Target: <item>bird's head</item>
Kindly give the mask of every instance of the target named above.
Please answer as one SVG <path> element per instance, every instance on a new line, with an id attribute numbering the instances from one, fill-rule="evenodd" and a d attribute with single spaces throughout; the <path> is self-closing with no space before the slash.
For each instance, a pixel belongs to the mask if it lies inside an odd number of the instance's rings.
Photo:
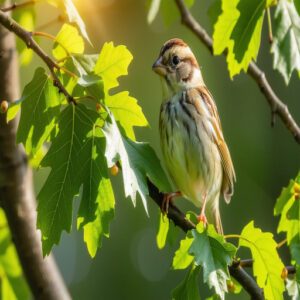
<path id="1" fill-rule="evenodd" d="M 169 91 L 169 93 L 173 94 L 185 89 L 192 88 L 199 86 L 204 85 L 200 69 L 197 61 L 193 53 L 187 44 L 183 40 L 176 38 L 166 41 L 161 49 L 158 58 L 153 65 L 152 69 L 163 78 Z"/>

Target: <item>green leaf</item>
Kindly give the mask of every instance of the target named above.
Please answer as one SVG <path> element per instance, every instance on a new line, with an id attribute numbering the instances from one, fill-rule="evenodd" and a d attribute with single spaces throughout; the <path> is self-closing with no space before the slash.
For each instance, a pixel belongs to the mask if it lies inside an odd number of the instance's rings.
<path id="1" fill-rule="evenodd" d="M 61 29 L 58 33 L 56 37 L 56 41 L 54 45 L 54 47 L 52 51 L 53 55 L 57 60 L 61 60 L 72 54 L 82 54 L 84 51 L 84 42 L 82 38 L 79 34 L 77 28 L 68 24 L 64 24 Z"/>
<path id="2" fill-rule="evenodd" d="M 106 177 L 102 177 L 99 187 L 98 191 L 96 216 L 95 220 L 84 225 L 84 241 L 86 242 L 88 251 L 91 257 L 93 257 L 96 255 L 97 249 L 101 247 L 101 242 L 102 236 L 109 237 L 109 222 L 113 219 L 114 215 L 114 211 L 115 201 L 113 191 L 111 184 L 110 179 Z"/>
<path id="3" fill-rule="evenodd" d="M 274 210 L 274 215 L 277 216 L 283 213 L 284 208 L 294 194 L 293 189 L 294 191 L 294 186 L 295 182 L 294 180 L 290 180 L 288 187 L 282 189 L 281 195 L 278 198 L 275 205 Z M 300 174 L 298 175 L 299 177 L 300 175 Z"/>
<path id="4" fill-rule="evenodd" d="M 299 17 L 300 15 L 300 1 L 298 0 L 294 0 L 294 4 L 298 13 Z"/>
<path id="5" fill-rule="evenodd" d="M 92 45 L 92 44 L 87 33 L 85 25 L 75 6 L 72 1 L 73 0 L 63 0 L 64 4 L 68 18 L 70 23 L 75 23 L 78 27 L 83 37 Z"/>
<path id="6" fill-rule="evenodd" d="M 121 45 L 115 47 L 112 42 L 108 43 L 105 43 L 100 53 L 96 64 L 94 69 L 94 73 L 102 77 L 104 83 L 104 87 L 105 91 L 107 91 L 112 88 L 118 86 L 117 78 L 123 75 L 127 75 L 128 74 L 127 70 L 129 65 L 133 58 L 132 54 L 129 51 L 125 46 Z"/>
<path id="7" fill-rule="evenodd" d="M 133 126 L 147 126 L 148 123 L 143 113 L 141 108 L 138 104 L 136 99 L 130 96 L 128 92 L 121 92 L 112 96 L 107 96 L 105 99 L 105 103 L 109 108 L 112 112 L 116 120 L 120 123 L 126 134 L 130 139 L 135 140 L 135 134 L 134 136 Z"/>
<path id="8" fill-rule="evenodd" d="M 92 153 L 90 156 L 90 160 L 88 163 L 83 189 L 82 202 L 79 211 L 78 223 L 79 227 L 83 226 L 84 230 L 84 241 L 86 242 L 88 251 L 91 257 L 96 256 L 97 249 L 101 247 L 101 240 L 102 236 L 109 237 L 109 222 L 113 219 L 114 215 L 115 200 L 111 182 L 108 176 L 108 170 L 104 154 L 105 147 L 103 138 L 100 139 L 94 134 L 91 140 L 91 145 L 90 149 Z M 95 209 L 94 207 L 96 203 L 97 207 Z"/>
<path id="9" fill-rule="evenodd" d="M 35 27 L 35 20 L 36 18 L 35 11 L 34 7 L 24 7 L 21 9 L 17 9 L 13 10 L 13 16 L 14 20 L 16 20 L 18 24 L 28 31 L 30 32 L 34 31 Z M 33 57 L 33 51 L 27 47 L 27 45 L 21 40 L 20 39 L 16 39 L 17 49 L 18 49 L 19 61 L 22 66 L 26 66 L 32 61 Z"/>
<path id="10" fill-rule="evenodd" d="M 180 19 L 180 14 L 178 10 L 178 8 L 174 0 L 161 0 L 161 11 L 163 18 L 164 23 L 166 27 L 170 26 L 172 23 Z M 189 8 L 194 4 L 194 0 L 184 0 L 185 5 Z"/>
<path id="11" fill-rule="evenodd" d="M 17 135 L 17 143 L 23 143 L 28 154 L 35 154 L 46 140 L 55 125 L 57 116 L 59 115 L 60 107 L 60 97 L 57 88 L 54 87 L 52 81 L 42 68 L 38 68 L 36 71 L 32 80 L 24 89 L 22 96 L 17 105 L 21 102 L 21 115 Z"/>
<path id="12" fill-rule="evenodd" d="M 160 213 L 160 217 L 159 228 L 156 238 L 157 246 L 159 249 L 163 249 L 165 247 L 166 243 L 166 241 L 169 229 L 169 220 L 167 216 L 162 213 Z"/>
<path id="13" fill-rule="evenodd" d="M 203 266 L 203 280 L 208 283 L 209 287 L 214 287 L 215 291 L 223 300 L 225 296 L 225 292 L 227 292 L 227 282 L 230 278 L 228 267 L 231 263 L 236 252 L 236 248 L 232 244 L 225 242 L 223 236 L 217 234 L 213 226 L 209 224 L 206 230 L 202 222 L 197 225 L 196 230 L 192 230 L 192 232 L 194 239 L 189 251 L 194 256 L 195 264 Z"/>
<path id="14" fill-rule="evenodd" d="M 21 97 L 19 100 L 12 102 L 9 103 L 9 106 L 6 115 L 6 121 L 8 122 L 15 118 L 19 111 L 21 107 L 23 100 Z"/>
<path id="15" fill-rule="evenodd" d="M 213 46 L 215 55 L 221 54 L 226 48 L 228 49 L 227 60 L 228 67 L 231 78 L 242 70 L 246 71 L 252 59 L 256 60 L 259 49 L 265 7 L 270 5 L 271 0 L 255 0 L 251 1 L 245 0 L 222 0 L 222 13 L 215 24 L 213 36 L 214 45 Z"/>
<path id="16" fill-rule="evenodd" d="M 194 258 L 193 256 L 189 254 L 189 250 L 192 244 L 193 240 L 193 238 L 186 237 L 186 238 L 180 241 L 180 245 L 179 249 L 175 252 L 175 255 L 173 259 L 172 266 L 175 269 L 185 269 L 193 262 Z"/>
<path id="17" fill-rule="evenodd" d="M 237 21 L 239 16 L 239 12 L 236 8 L 238 0 L 222 0 L 222 13 L 217 20 L 214 26 L 213 39 L 213 47 L 214 55 L 219 55 L 223 53 L 223 52 L 228 46 L 230 42 L 230 37 L 233 29 Z"/>
<path id="18" fill-rule="evenodd" d="M 262 23 L 264 14 L 264 10 L 266 6 L 266 0 L 240 0 L 237 6 L 237 8 L 240 14 L 236 24 L 230 37 L 234 40 L 234 46 L 233 50 L 237 61 L 241 63 L 247 50 L 251 49 L 253 59 L 256 59 L 259 48 L 260 42 L 260 36 L 262 28 Z"/>
<path id="19" fill-rule="evenodd" d="M 199 287 L 199 274 L 200 268 L 198 267 L 194 267 L 194 265 L 188 273 L 183 282 L 180 283 L 172 292 L 172 300 L 200 300 Z"/>
<path id="20" fill-rule="evenodd" d="M 0 270 L 1 283 L 0 292 L 0 299 L 29 299 L 29 290 L 24 277 L 23 277 L 21 265 L 20 265 L 15 247 L 12 241 L 12 239 L 7 222 L 5 216 L 4 212 L 1 208 L 0 211 Z"/>
<path id="21" fill-rule="evenodd" d="M 40 164 L 44 167 L 50 167 L 51 171 L 45 183 L 38 196 L 38 214 L 37 227 L 42 230 L 43 251 L 44 255 L 48 255 L 53 245 L 59 242 L 62 230 L 70 231 L 72 220 L 72 205 L 74 196 L 78 194 L 82 182 L 84 185 L 83 189 L 93 188 L 97 185 L 89 186 L 91 178 L 89 176 L 89 165 L 93 159 L 92 154 L 94 154 L 93 142 L 94 136 L 94 125 L 98 115 L 81 104 L 76 105 L 70 104 L 61 114 L 58 125 L 59 129 L 58 135 L 54 139 L 48 152 Z M 82 199 L 82 201 L 88 201 L 89 205 L 96 207 L 96 194 L 94 191 L 85 196 L 89 199 Z M 92 214 L 89 211 L 88 215 Z"/>
<path id="22" fill-rule="evenodd" d="M 292 74 L 293 70 L 300 71 L 300 17 L 296 10 L 294 2 L 285 0 L 279 0 L 276 8 L 275 15 L 274 38 L 271 50 L 274 56 L 273 61 L 273 67 L 279 71 L 284 78 L 286 84 L 288 84 Z"/>
<path id="23" fill-rule="evenodd" d="M 150 7 L 148 12 L 147 19 L 148 24 L 151 24 L 157 15 L 159 11 L 161 0 L 152 0 L 151 3 Z"/>
<path id="24" fill-rule="evenodd" d="M 46 0 L 48 3 L 54 6 L 59 8 L 59 9 L 64 11 L 67 17 L 68 17 L 69 23 L 74 24 L 76 24 L 80 31 L 82 36 L 92 45 L 92 44 L 88 36 L 85 25 L 72 0 Z"/>
<path id="25" fill-rule="evenodd" d="M 208 14 L 210 18 L 211 22 L 213 26 L 214 27 L 219 18 L 222 13 L 222 4 L 224 1 L 223 2 L 220 0 L 215 0 L 210 6 L 208 10 Z"/>
<path id="26" fill-rule="evenodd" d="M 106 139 L 106 149 L 105 153 L 109 167 L 111 167 L 121 160 L 122 165 L 122 170 L 125 193 L 126 197 L 130 196 L 135 206 L 136 202 L 136 194 L 139 193 L 146 211 L 148 213 L 146 197 L 149 194 L 146 175 L 160 190 L 165 192 L 170 190 L 170 186 L 166 176 L 154 151 L 147 143 L 137 143 L 132 141 L 121 135 L 121 134 L 113 116 L 110 111 L 103 129 Z"/>
<path id="27" fill-rule="evenodd" d="M 252 220 L 248 225 L 246 225 L 242 231 L 239 242 L 239 247 L 248 247 L 251 251 L 254 262 L 253 263 L 253 275 L 257 278 L 257 282 L 260 287 L 264 289 L 264 295 L 266 299 L 283 299 L 283 291 L 285 290 L 283 278 L 282 280 L 281 275 L 284 266 L 277 252 L 277 243 L 275 242 L 271 233 L 266 233 L 262 232 L 259 228 L 255 228 Z"/>
<path id="28" fill-rule="evenodd" d="M 286 232 L 287 236 L 287 242 L 291 250 L 292 260 L 300 264 L 300 215 L 299 206 L 300 184 L 300 172 L 295 179 L 290 181 L 288 186 L 282 190 L 281 194 L 277 200 L 274 210 L 275 215 L 281 215 L 279 223 L 277 230 L 278 233 L 282 232 Z"/>

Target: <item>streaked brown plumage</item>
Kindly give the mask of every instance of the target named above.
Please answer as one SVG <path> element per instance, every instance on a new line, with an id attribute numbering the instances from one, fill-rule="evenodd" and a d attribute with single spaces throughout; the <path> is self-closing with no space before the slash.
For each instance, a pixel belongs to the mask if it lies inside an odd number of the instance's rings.
<path id="1" fill-rule="evenodd" d="M 219 197 L 221 193 L 228 204 L 233 193 L 233 187 L 235 180 L 235 174 L 229 150 L 224 139 L 216 105 L 211 94 L 204 83 L 199 66 L 195 57 L 187 44 L 180 39 L 171 39 L 164 44 L 156 61 L 153 66 L 153 70 L 161 76 L 164 90 L 163 102 L 161 106 L 159 123 L 160 129 L 161 146 L 165 163 L 171 178 L 182 195 L 192 202 L 198 207 L 202 207 L 200 219 L 206 221 L 214 223 L 218 231 L 222 234 L 222 227 L 219 210 Z M 171 198 L 167 197 L 167 201 Z"/>

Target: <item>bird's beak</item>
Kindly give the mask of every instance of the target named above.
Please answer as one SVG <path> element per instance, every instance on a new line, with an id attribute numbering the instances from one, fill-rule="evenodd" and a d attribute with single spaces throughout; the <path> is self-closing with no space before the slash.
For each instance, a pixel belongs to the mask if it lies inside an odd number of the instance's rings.
<path id="1" fill-rule="evenodd" d="M 167 72 L 166 73 L 166 69 L 165 67 L 162 63 L 162 59 L 160 56 L 155 62 L 152 67 L 152 70 L 156 73 L 161 76 L 165 76 Z"/>

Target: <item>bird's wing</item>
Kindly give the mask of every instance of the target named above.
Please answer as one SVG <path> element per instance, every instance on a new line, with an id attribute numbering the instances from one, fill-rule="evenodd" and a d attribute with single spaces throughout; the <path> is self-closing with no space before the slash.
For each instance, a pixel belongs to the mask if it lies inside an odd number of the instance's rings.
<path id="1" fill-rule="evenodd" d="M 219 116 L 216 105 L 211 94 L 208 89 L 204 86 L 200 87 L 197 90 L 204 102 L 211 116 L 211 122 L 213 130 L 212 138 L 218 149 L 220 154 L 223 170 L 223 177 L 222 188 L 221 192 L 223 193 L 224 198 L 227 203 L 229 203 L 234 189 L 233 185 L 236 180 L 235 170 L 234 169 L 233 164 L 229 150 L 223 136 L 221 124 Z M 197 103 L 199 105 L 201 104 Z"/>

